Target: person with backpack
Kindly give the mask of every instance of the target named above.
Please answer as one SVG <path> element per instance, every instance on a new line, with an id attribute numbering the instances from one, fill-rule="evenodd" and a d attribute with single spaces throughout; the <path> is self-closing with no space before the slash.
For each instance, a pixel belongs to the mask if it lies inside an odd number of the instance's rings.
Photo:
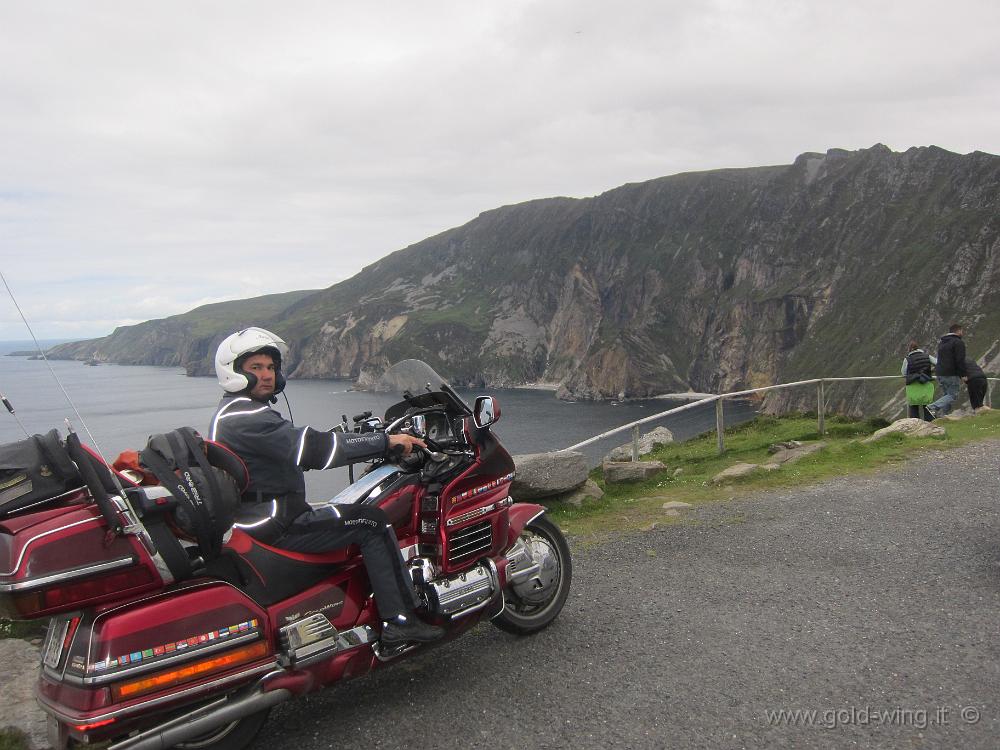
<path id="1" fill-rule="evenodd" d="M 236 526 L 262 542 L 282 549 L 317 554 L 359 543 L 380 616 L 385 623 L 380 640 L 391 647 L 409 641 L 428 642 L 443 636 L 442 629 L 419 620 L 414 613 L 419 604 L 401 555 L 394 530 L 382 509 L 365 505 L 330 505 L 315 509 L 306 502 L 304 469 L 327 469 L 397 453 L 408 455 L 415 447 L 426 447 L 420 439 L 407 435 L 387 435 L 377 432 L 357 434 L 295 426 L 270 406 L 286 385 L 280 364 L 289 351 L 284 341 L 272 332 L 254 326 L 229 335 L 218 347 L 215 359 L 216 375 L 225 393 L 212 419 L 210 437 L 231 449 L 246 462 L 251 482 L 243 495 L 244 507 L 249 506 Z"/>
<path id="2" fill-rule="evenodd" d="M 960 391 L 962 380 L 968 376 L 965 368 L 966 354 L 966 349 L 963 337 L 963 325 L 954 322 L 949 328 L 949 332 L 940 339 L 938 346 L 936 371 L 938 379 L 944 394 L 927 407 L 934 417 L 943 416 L 951 411 Z"/>
<path id="3" fill-rule="evenodd" d="M 910 340 L 908 351 L 903 360 L 901 371 L 905 379 L 905 390 L 908 407 L 908 416 L 912 418 L 920 418 L 930 422 L 933 418 L 926 406 L 933 401 L 935 389 L 932 368 L 937 362 L 936 357 L 928 354 L 921 348 L 916 340 Z"/>

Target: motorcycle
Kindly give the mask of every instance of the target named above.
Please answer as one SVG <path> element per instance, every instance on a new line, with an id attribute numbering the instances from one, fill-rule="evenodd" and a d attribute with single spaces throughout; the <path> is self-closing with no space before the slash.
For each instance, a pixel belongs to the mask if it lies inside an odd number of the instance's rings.
<path id="1" fill-rule="evenodd" d="M 381 380 L 403 396 L 380 420 L 367 413 L 356 418 L 354 430 L 412 434 L 425 440 L 429 450 L 378 462 L 329 502 L 375 504 L 388 515 L 424 609 L 422 617 L 445 628 L 445 637 L 435 644 L 402 644 L 388 649 L 379 642 L 381 623 L 357 546 L 318 555 L 289 552 L 261 542 L 233 527 L 216 562 L 207 564 L 189 540 L 179 546 L 172 526 L 162 520 L 171 503 L 163 488 L 120 475 L 126 491 L 111 492 L 110 469 L 71 434 L 65 444 L 85 484 L 0 517 L 0 605 L 17 619 L 49 618 L 36 696 L 49 717 L 50 740 L 56 750 L 80 743 L 109 743 L 112 750 L 158 750 L 169 747 L 205 750 L 239 750 L 253 739 L 274 706 L 320 688 L 361 675 L 457 637 L 485 619 L 511 634 L 531 634 L 551 625 L 566 601 L 573 573 L 569 549 L 558 527 L 545 517 L 543 506 L 515 502 L 508 492 L 514 476 L 514 461 L 490 429 L 500 417 L 500 405 L 492 396 L 480 396 L 471 407 L 425 363 L 410 359 L 391 368 Z M 177 549 L 183 550 L 183 575 L 178 575 Z"/>

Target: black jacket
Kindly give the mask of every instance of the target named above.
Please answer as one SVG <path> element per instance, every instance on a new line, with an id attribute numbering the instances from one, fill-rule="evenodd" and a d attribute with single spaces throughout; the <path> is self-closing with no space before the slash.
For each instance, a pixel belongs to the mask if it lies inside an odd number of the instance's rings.
<path id="1" fill-rule="evenodd" d="M 250 484 L 244 498 L 284 496 L 292 494 L 305 495 L 304 469 L 326 469 L 386 455 L 388 441 L 384 433 L 368 433 L 358 434 L 316 430 L 308 426 L 296 427 L 267 404 L 240 394 L 227 394 L 221 401 L 211 424 L 210 439 L 223 443 L 243 459 L 249 471 Z"/>
<path id="2" fill-rule="evenodd" d="M 967 375 L 965 366 L 966 356 L 966 348 L 961 336 L 950 332 L 942 337 L 938 346 L 936 371 L 938 376 L 957 376 L 962 377 Z"/>
<path id="3" fill-rule="evenodd" d="M 974 360 L 966 359 L 964 363 L 968 379 L 971 380 L 979 378 L 986 379 L 985 373 L 979 365 Z"/>
<path id="4" fill-rule="evenodd" d="M 914 383 L 926 383 L 932 381 L 932 365 L 930 357 L 921 349 L 918 348 L 908 353 L 906 358 L 905 381 L 907 385 Z"/>

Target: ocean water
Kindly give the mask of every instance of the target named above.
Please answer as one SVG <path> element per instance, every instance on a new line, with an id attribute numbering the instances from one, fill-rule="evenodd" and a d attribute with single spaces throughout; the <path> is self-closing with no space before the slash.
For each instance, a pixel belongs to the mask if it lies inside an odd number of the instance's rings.
<path id="1" fill-rule="evenodd" d="M 106 365 L 90 366 L 74 361 L 46 361 L 3 355 L 3 351 L 19 351 L 31 348 L 23 342 L 0 342 L 0 391 L 9 399 L 28 433 L 42 433 L 56 427 L 65 434 L 67 418 L 85 442 L 96 446 L 112 461 L 122 450 L 141 449 L 150 435 L 187 425 L 206 433 L 222 392 L 213 377 L 188 378 L 181 368 Z M 469 401 L 487 391 L 500 401 L 502 415 L 493 430 L 512 454 L 559 450 L 605 431 L 666 410 L 682 403 L 659 399 L 624 402 L 620 404 L 559 401 L 551 391 L 524 389 L 494 389 L 486 391 L 460 391 Z M 350 380 L 292 380 L 287 387 L 288 406 L 281 397 L 276 407 L 288 417 L 289 405 L 294 422 L 324 429 L 367 409 L 378 415 L 399 399 L 390 395 L 351 391 Z M 663 423 L 679 441 L 715 428 L 713 404 L 642 426 L 644 433 Z M 317 499 L 331 496 L 348 484 L 346 468 L 306 473 L 309 496 Z M 631 440 L 627 432 L 583 449 L 593 466 L 611 449 Z M 25 434 L 13 416 L 0 408 L 0 444 L 23 439 Z M 728 425 L 752 419 L 755 412 L 749 403 L 726 404 Z M 80 415 L 70 405 L 67 395 Z"/>

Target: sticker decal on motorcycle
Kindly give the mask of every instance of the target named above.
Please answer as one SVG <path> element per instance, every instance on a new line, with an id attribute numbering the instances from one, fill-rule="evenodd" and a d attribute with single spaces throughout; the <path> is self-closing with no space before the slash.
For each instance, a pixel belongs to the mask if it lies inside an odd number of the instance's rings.
<path id="1" fill-rule="evenodd" d="M 89 665 L 88 672 L 103 672 L 152 660 L 161 655 L 164 655 L 191 648 L 192 652 L 196 649 L 222 639 L 227 639 L 232 635 L 259 632 L 259 623 L 257 619 L 247 621 L 195 636 L 150 648 L 121 655 L 113 658 L 109 656 L 103 660 Z"/>
<path id="2" fill-rule="evenodd" d="M 453 505 L 464 500 L 486 492 L 512 480 L 515 476 L 515 472 L 511 472 L 506 475 L 483 485 L 461 493 L 455 496 L 450 500 Z"/>

